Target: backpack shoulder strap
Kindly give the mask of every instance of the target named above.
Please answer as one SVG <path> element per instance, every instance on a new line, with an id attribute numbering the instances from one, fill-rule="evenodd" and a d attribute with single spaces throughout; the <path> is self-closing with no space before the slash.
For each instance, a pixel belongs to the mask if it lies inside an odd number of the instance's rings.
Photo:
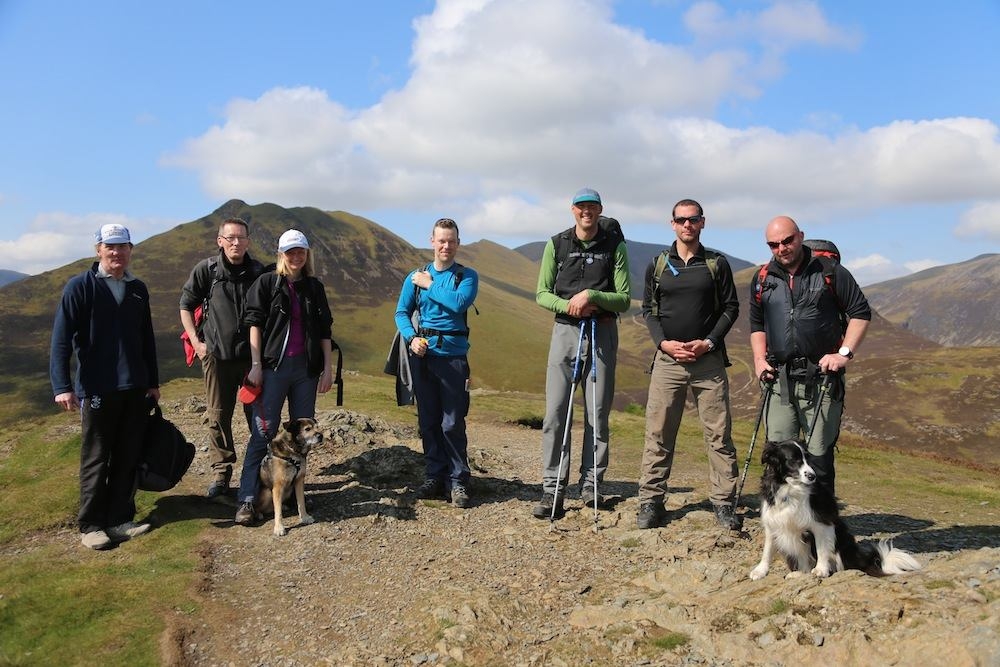
<path id="1" fill-rule="evenodd" d="M 714 284 L 714 312 L 719 314 L 721 306 L 721 285 L 719 277 L 718 264 L 722 254 L 704 247 L 706 264 Z"/>
<path id="2" fill-rule="evenodd" d="M 764 284 L 768 275 L 768 264 L 766 263 L 759 268 L 757 275 L 757 282 L 754 294 L 754 302 L 761 305 L 762 299 L 762 294 L 764 290 Z"/>
<path id="3" fill-rule="evenodd" d="M 665 249 L 659 253 L 654 262 L 652 300 L 650 314 L 653 317 L 659 317 L 659 292 L 662 273 L 666 270 L 668 263 L 667 255 L 670 249 Z"/>
<path id="4" fill-rule="evenodd" d="M 824 283 L 833 296 L 837 299 L 836 288 L 836 261 L 830 257 L 825 255 L 814 255 L 822 266 Z M 838 298 L 838 306 L 840 304 Z"/>

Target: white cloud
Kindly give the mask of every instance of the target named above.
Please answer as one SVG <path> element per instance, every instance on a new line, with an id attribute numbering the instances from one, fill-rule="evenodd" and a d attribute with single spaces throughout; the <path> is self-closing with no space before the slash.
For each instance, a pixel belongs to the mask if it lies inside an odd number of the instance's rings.
<path id="1" fill-rule="evenodd" d="M 911 273 L 904 267 L 898 266 L 888 258 L 880 254 L 873 254 L 867 256 L 853 259 L 843 262 L 844 266 L 849 270 L 859 284 L 863 286 L 902 276 Z"/>
<path id="2" fill-rule="evenodd" d="M 151 230 L 163 229 L 167 225 L 161 220 L 143 220 L 131 219 L 124 215 L 111 213 L 94 213 L 83 215 L 76 215 L 63 212 L 47 212 L 39 215 L 30 222 L 29 230 L 12 240 L 0 240 L 0 266 L 27 274 L 36 274 L 94 255 L 95 235 L 104 224 L 116 223 L 127 227 L 134 243 L 142 242 Z"/>
<path id="3" fill-rule="evenodd" d="M 921 260 L 908 261 L 903 264 L 909 273 L 914 273 L 945 264 L 941 261 L 932 259 L 919 259 Z"/>
<path id="4" fill-rule="evenodd" d="M 607 0 L 440 0 L 433 13 L 416 20 L 410 80 L 369 108 L 349 110 L 318 88 L 274 88 L 254 100 L 238 99 L 227 105 L 222 122 L 164 158 L 164 163 L 196 171 L 209 196 L 353 210 L 464 211 L 463 229 L 500 239 L 536 236 L 568 221 L 566 198 L 584 183 L 600 189 L 610 211 L 634 225 L 663 224 L 665 203 L 687 194 L 706 201 L 714 228 L 759 228 L 778 211 L 805 220 L 900 203 L 955 202 L 993 197 L 1000 178 L 1000 145 L 996 123 L 975 118 L 899 121 L 865 130 L 848 127 L 837 131 L 783 133 L 767 127 L 731 128 L 709 118 L 716 106 L 734 97 L 753 95 L 766 78 L 765 60 L 782 57 L 755 44 L 771 42 L 785 50 L 804 43 L 837 48 L 853 46 L 858 38 L 850 30 L 831 24 L 814 2 L 777 2 L 756 13 L 744 11 L 729 15 L 712 3 L 698 3 L 687 13 L 687 25 L 705 44 L 691 52 L 614 23 Z M 725 45 L 713 51 L 709 35 L 725 34 Z"/>
<path id="5" fill-rule="evenodd" d="M 960 238 L 977 239 L 984 239 L 996 242 L 1000 240 L 1000 201 L 989 201 L 979 203 L 963 213 L 954 233 Z"/>
<path id="6" fill-rule="evenodd" d="M 812 43 L 824 46 L 855 48 L 861 39 L 857 33 L 829 23 L 818 4 L 814 2 L 786 0 L 777 2 L 759 12 L 745 10 L 727 14 L 726 10 L 715 2 L 697 2 L 685 13 L 684 22 L 691 32 L 707 43 L 722 41 L 754 39 L 771 49 L 783 51 L 797 44 Z"/>

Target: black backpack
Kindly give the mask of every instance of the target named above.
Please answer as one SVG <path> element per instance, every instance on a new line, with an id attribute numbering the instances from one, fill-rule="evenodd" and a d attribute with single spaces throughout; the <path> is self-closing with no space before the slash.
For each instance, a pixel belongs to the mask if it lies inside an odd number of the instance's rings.
<path id="1" fill-rule="evenodd" d="M 616 249 L 619 243 L 626 240 L 625 239 L 621 226 L 618 220 L 614 218 L 601 215 L 598 220 L 599 229 L 604 231 L 611 241 L 612 253 Z M 572 248 L 572 242 L 570 236 L 570 232 L 564 232 L 553 237 L 554 247 L 554 253 L 558 272 L 568 258 Z"/>
<path id="2" fill-rule="evenodd" d="M 190 466 L 195 455 L 195 446 L 187 441 L 186 436 L 171 422 L 164 418 L 160 407 L 157 403 L 148 418 L 143 441 L 143 453 L 137 471 L 137 480 L 138 488 L 145 491 L 163 492 L 171 489 L 179 482 Z"/>

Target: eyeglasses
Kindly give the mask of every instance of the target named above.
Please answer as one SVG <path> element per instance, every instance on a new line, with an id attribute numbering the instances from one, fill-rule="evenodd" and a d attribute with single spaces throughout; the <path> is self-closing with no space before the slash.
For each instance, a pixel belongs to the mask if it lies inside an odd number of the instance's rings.
<path id="1" fill-rule="evenodd" d="M 704 215 L 694 215 L 696 216 L 682 217 L 674 217 L 673 222 L 679 225 L 683 225 L 687 222 L 694 224 L 698 224 L 704 221 Z"/>
<path id="2" fill-rule="evenodd" d="M 797 234 L 793 234 L 789 236 L 776 242 L 772 241 L 767 241 L 767 246 L 773 250 L 777 249 L 781 246 L 791 246 L 795 241 L 797 237 Z"/>
<path id="3" fill-rule="evenodd" d="M 230 236 L 220 236 L 219 238 L 223 239 L 229 243 L 234 245 L 238 242 L 248 242 L 249 238 L 248 236 L 240 236 L 232 235 Z"/>

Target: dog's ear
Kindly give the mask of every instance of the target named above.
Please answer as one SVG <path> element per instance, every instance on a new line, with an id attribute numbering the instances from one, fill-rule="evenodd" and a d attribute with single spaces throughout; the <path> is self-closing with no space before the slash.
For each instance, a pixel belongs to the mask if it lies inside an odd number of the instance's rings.
<path id="1" fill-rule="evenodd" d="M 282 424 L 283 428 L 294 435 L 298 435 L 299 430 L 298 420 L 289 420 Z"/>
<path id="2" fill-rule="evenodd" d="M 778 449 L 778 443 L 771 441 L 767 441 L 762 451 L 761 460 L 762 465 L 766 465 L 775 463 Z"/>

